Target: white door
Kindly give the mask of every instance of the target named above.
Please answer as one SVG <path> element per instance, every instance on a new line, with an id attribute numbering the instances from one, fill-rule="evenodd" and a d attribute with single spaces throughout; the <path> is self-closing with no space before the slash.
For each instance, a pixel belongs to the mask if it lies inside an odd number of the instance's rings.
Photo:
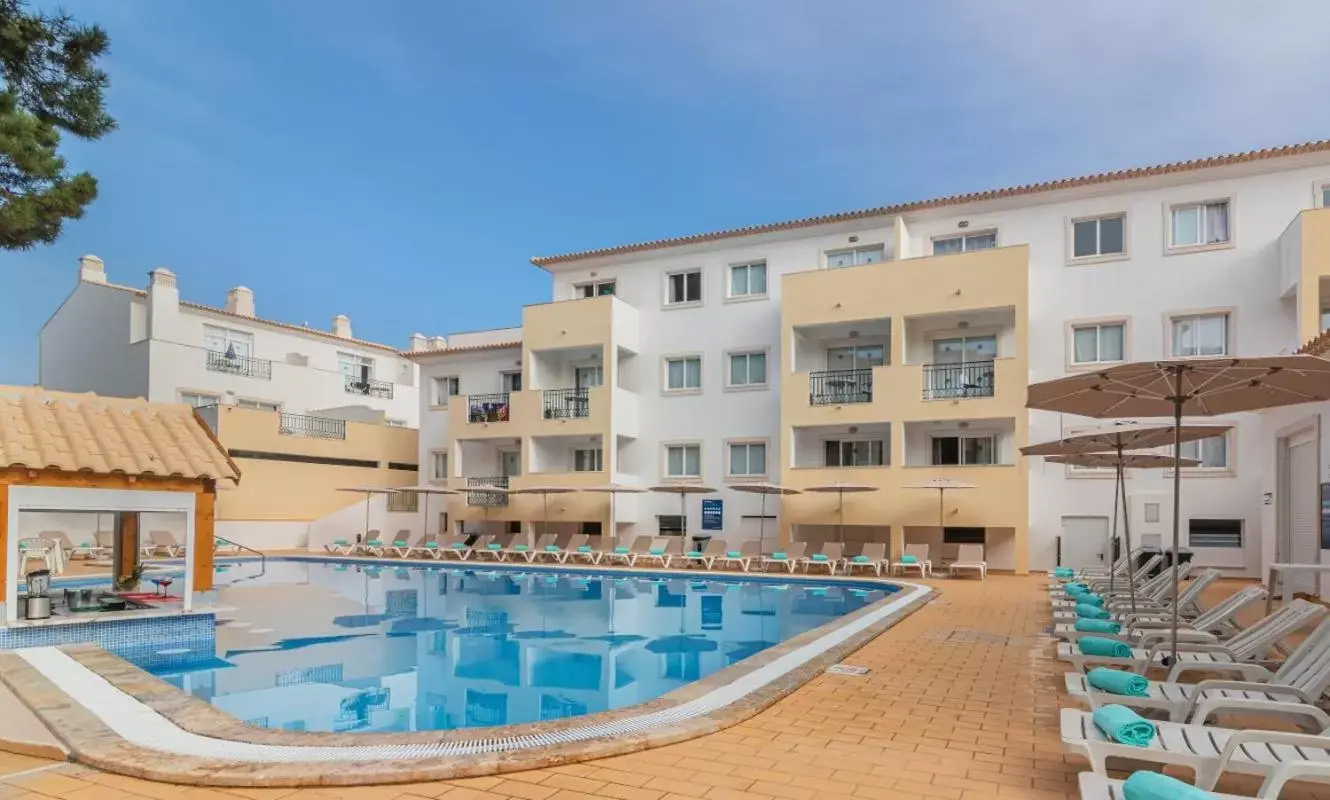
<path id="1" fill-rule="evenodd" d="M 1094 567 L 1107 565 L 1107 540 L 1110 524 L 1109 517 L 1066 516 L 1062 517 L 1061 565 L 1076 568 Z"/>
<path id="2" fill-rule="evenodd" d="M 1320 547 L 1318 526 L 1319 512 L 1317 454 L 1316 441 L 1309 435 L 1304 438 L 1290 437 L 1287 451 L 1288 501 L 1289 560 L 1293 563 L 1320 563 Z M 1299 574 L 1291 578 L 1294 591 L 1318 595 L 1318 582 L 1314 574 Z"/>

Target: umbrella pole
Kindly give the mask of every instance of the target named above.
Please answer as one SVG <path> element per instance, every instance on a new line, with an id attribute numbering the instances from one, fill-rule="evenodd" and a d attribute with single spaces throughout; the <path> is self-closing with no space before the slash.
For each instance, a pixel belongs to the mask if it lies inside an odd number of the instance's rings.
<path id="1" fill-rule="evenodd" d="M 616 492 L 610 492 L 610 499 L 609 541 L 611 549 L 617 545 L 617 520 L 615 512 L 616 502 Z M 602 537 L 602 544 L 604 540 Z"/>
<path id="2" fill-rule="evenodd" d="M 543 535 L 548 536 L 548 493 L 544 493 L 543 496 L 544 509 L 543 514 L 544 519 L 543 526 Z"/>
<path id="3" fill-rule="evenodd" d="M 765 511 L 765 499 L 766 495 L 764 492 L 761 496 L 761 506 L 759 522 L 759 552 L 764 552 L 764 533 Z"/>
<path id="4" fill-rule="evenodd" d="M 1130 532 L 1130 519 L 1129 506 L 1125 486 L 1125 470 L 1120 472 L 1119 479 L 1122 485 L 1121 496 L 1123 526 L 1126 540 L 1125 544 L 1128 558 L 1127 569 L 1128 591 L 1132 613 L 1136 614 L 1136 597 L 1134 579 L 1134 564 L 1132 556 L 1132 542 Z"/>
<path id="5" fill-rule="evenodd" d="M 838 541 L 843 544 L 843 489 L 838 491 L 839 502 L 838 507 Z"/>
<path id="6" fill-rule="evenodd" d="M 366 506 L 365 527 L 364 542 L 368 543 L 369 539 L 370 511 L 370 505 L 372 497 L 372 493 L 366 492 Z"/>
<path id="7" fill-rule="evenodd" d="M 1183 375 L 1181 368 L 1175 368 L 1174 421 L 1175 425 L 1174 440 L 1173 511 L 1172 553 L 1173 595 L 1171 643 L 1171 664 L 1176 663 L 1177 657 L 1178 629 L 1179 624 L 1178 613 L 1178 592 L 1180 555 L 1179 547 L 1180 511 L 1180 488 L 1181 456 L 1180 451 L 1183 397 L 1182 392 Z"/>
<path id="8" fill-rule="evenodd" d="M 423 531 L 422 544 L 428 539 L 429 513 L 429 494 L 425 493 L 424 509 L 423 514 L 424 518 L 422 530 Z M 437 533 L 436 535 L 436 542 L 437 540 Z"/>
<path id="9" fill-rule="evenodd" d="M 1121 485 L 1123 470 L 1121 458 L 1122 454 L 1119 449 L 1118 454 L 1118 462 L 1115 474 L 1115 488 L 1113 508 L 1111 519 L 1111 526 L 1108 539 L 1107 553 L 1109 588 L 1110 594 L 1115 590 L 1115 569 L 1113 553 L 1113 544 L 1116 539 L 1118 523 L 1118 514 L 1122 485 Z"/>

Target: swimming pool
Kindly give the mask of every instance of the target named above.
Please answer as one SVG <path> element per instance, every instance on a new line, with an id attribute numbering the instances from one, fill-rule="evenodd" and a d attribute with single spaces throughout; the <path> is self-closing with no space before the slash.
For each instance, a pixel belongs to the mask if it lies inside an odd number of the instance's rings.
<path id="1" fill-rule="evenodd" d="M 347 563 L 270 558 L 261 577 L 254 562 L 240 562 L 218 572 L 216 644 L 210 652 L 169 647 L 118 654 L 238 719 L 260 727 L 329 732 L 423 731 L 495 726 L 573 717 L 645 703 L 772 646 L 885 598 L 896 588 L 879 583 L 814 582 L 700 573 L 696 576 L 493 567 Z"/>

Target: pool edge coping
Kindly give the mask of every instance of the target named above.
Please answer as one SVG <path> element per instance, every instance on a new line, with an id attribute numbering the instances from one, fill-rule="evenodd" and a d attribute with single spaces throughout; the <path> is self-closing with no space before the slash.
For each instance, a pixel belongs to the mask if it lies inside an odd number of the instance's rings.
<path id="1" fill-rule="evenodd" d="M 494 752 L 364 761 L 236 761 L 178 754 L 131 743 L 109 728 L 102 718 L 73 699 L 15 652 L 0 653 L 0 678 L 70 750 L 74 760 L 111 772 L 166 782 L 221 786 L 314 786 L 406 783 L 478 776 L 540 768 L 623 754 L 690 739 L 730 727 L 758 714 L 940 595 L 937 587 L 870 577 L 782 575 L 796 583 L 888 583 L 910 593 L 907 597 L 889 596 L 645 703 L 561 720 L 485 728 L 399 733 L 335 733 L 275 730 L 252 727 L 95 645 L 64 646 L 60 651 L 184 732 L 219 740 L 258 744 L 322 747 L 432 744 L 545 734 L 631 718 L 677 706 L 713 692 L 783 656 L 812 645 L 850 623 L 896 602 L 901 605 L 839 643 L 832 644 L 774 679 L 711 711 L 678 722 L 628 734 Z M 678 577 L 696 576 L 700 573 L 680 571 Z M 643 574 L 637 570 L 623 570 L 623 574 Z M 743 573 L 724 573 L 731 579 Z"/>

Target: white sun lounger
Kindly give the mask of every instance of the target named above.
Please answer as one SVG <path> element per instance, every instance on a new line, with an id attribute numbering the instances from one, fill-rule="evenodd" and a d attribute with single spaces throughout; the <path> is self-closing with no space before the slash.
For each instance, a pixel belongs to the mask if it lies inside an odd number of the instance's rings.
<path id="1" fill-rule="evenodd" d="M 1158 575 L 1136 585 L 1136 601 L 1138 607 L 1143 603 L 1163 604 L 1171 600 L 1174 577 L 1171 572 L 1166 570 Z M 1110 604 L 1122 604 L 1130 607 L 1131 593 L 1127 585 L 1120 585 L 1110 591 L 1106 583 L 1091 588 L 1092 592 L 1102 597 Z M 1078 601 L 1064 592 L 1050 594 L 1050 601 L 1055 611 L 1073 607 Z M 1180 565 L 1177 579 L 1180 583 L 1189 578 L 1194 567 L 1192 561 Z"/>
<path id="2" fill-rule="evenodd" d="M 865 543 L 859 555 L 845 557 L 842 562 L 844 574 L 852 575 L 855 569 L 872 569 L 877 576 L 881 575 L 884 569 L 890 572 L 891 566 L 890 560 L 887 556 L 887 544 L 880 542 Z"/>
<path id="3" fill-rule="evenodd" d="M 914 563 L 904 563 L 898 559 L 895 565 L 895 570 L 901 574 L 905 574 L 914 569 L 919 570 L 921 579 L 933 573 L 933 566 L 929 556 L 929 545 L 924 544 L 905 545 L 904 555 L 913 556 L 917 559 Z"/>
<path id="4" fill-rule="evenodd" d="M 1126 590 L 1129 582 L 1139 587 L 1146 582 L 1155 579 L 1146 577 L 1164 562 L 1163 555 L 1156 554 L 1152 556 L 1138 568 L 1129 572 L 1115 572 L 1114 577 L 1111 581 L 1107 575 L 1092 577 L 1078 578 L 1077 580 L 1093 589 L 1098 588 L 1107 588 L 1111 585 Z M 1065 581 L 1052 581 L 1048 588 L 1051 595 L 1065 595 Z"/>
<path id="5" fill-rule="evenodd" d="M 842 560 L 845 546 L 841 543 L 825 543 L 820 548 L 820 553 L 811 554 L 799 560 L 806 572 L 811 572 L 812 568 L 816 566 L 828 568 L 828 575 L 834 575 L 837 567 Z M 823 558 L 818 558 L 820 554 Z"/>
<path id="6" fill-rule="evenodd" d="M 726 549 L 722 554 L 713 560 L 711 568 L 737 566 L 744 572 L 748 571 L 753 561 L 760 559 L 761 555 L 761 543 L 757 540 L 750 540 L 742 543 L 737 550 Z M 732 556 L 731 553 L 738 553 Z"/>
<path id="7" fill-rule="evenodd" d="M 1098 577 L 1106 577 L 1111 572 L 1116 575 L 1124 575 L 1139 553 L 1143 552 L 1144 547 L 1139 547 L 1121 556 L 1109 567 L 1100 565 L 1075 569 L 1075 577 L 1070 579 L 1059 579 L 1056 575 L 1056 568 L 1048 571 L 1048 576 L 1059 581 L 1072 580 L 1081 580 Z"/>
<path id="8" fill-rule="evenodd" d="M 1081 772 L 1078 777 L 1079 797 L 1083 800 L 1127 800 L 1123 788 L 1124 781 L 1110 778 L 1091 772 Z M 1262 792 L 1256 798 L 1222 793 L 1212 793 L 1215 800 L 1277 800 L 1277 794 L 1269 794 Z"/>
<path id="9" fill-rule="evenodd" d="M 1165 612 L 1171 613 L 1173 598 L 1173 580 L 1171 574 L 1166 573 L 1146 584 L 1144 593 L 1137 596 L 1134 607 L 1137 613 L 1144 611 Z M 1133 605 L 1129 596 L 1106 592 L 1100 595 L 1104 601 L 1103 608 L 1116 617 L 1132 613 Z M 1077 603 L 1073 600 L 1054 599 L 1052 603 L 1052 612 L 1056 622 L 1074 622 L 1076 618 L 1075 607 Z M 1179 572 L 1179 581 L 1187 579 L 1192 571 L 1190 563 L 1183 565 Z"/>
<path id="10" fill-rule="evenodd" d="M 699 564 L 707 569 L 711 569 L 716 558 L 724 554 L 726 546 L 725 541 L 714 538 L 709 541 L 704 549 L 700 551 L 694 550 L 685 551 L 683 555 L 676 557 L 686 565 Z"/>
<path id="11" fill-rule="evenodd" d="M 1212 631 L 1224 630 L 1224 623 L 1242 608 L 1265 597 L 1264 588 L 1257 586 L 1249 586 L 1231 595 L 1213 608 L 1198 615 L 1184 612 L 1180 614 L 1181 629 L 1204 635 L 1193 637 L 1199 641 L 1211 641 L 1216 637 Z M 1086 635 L 1103 636 L 1124 641 L 1134 641 L 1149 632 L 1171 626 L 1171 608 L 1153 608 L 1143 609 L 1138 607 L 1138 614 L 1132 615 L 1128 607 L 1127 612 L 1113 615 L 1123 626 L 1123 633 L 1116 634 L 1085 633 L 1075 630 L 1074 622 L 1056 622 L 1053 631 L 1055 635 L 1066 640 L 1074 640 Z M 1206 570 L 1184 590 L 1180 599 L 1183 608 L 1194 607 L 1199 594 L 1219 577 L 1217 570 Z"/>
<path id="12" fill-rule="evenodd" d="M 354 551 L 356 546 L 351 540 L 340 538 L 327 543 L 323 545 L 326 552 L 338 555 L 351 555 Z"/>
<path id="13" fill-rule="evenodd" d="M 768 556 L 763 556 L 760 561 L 761 570 L 765 573 L 770 565 L 775 564 L 787 568 L 789 573 L 793 573 L 800 562 L 808 544 L 804 542 L 792 542 L 781 550 L 774 552 Z"/>
<path id="14" fill-rule="evenodd" d="M 638 551 L 637 546 L 641 538 L 635 543 L 630 559 L 630 566 L 637 566 L 639 561 L 654 562 L 667 569 L 673 556 L 669 551 L 672 537 L 657 537 L 651 539 L 646 551 Z"/>
<path id="15" fill-rule="evenodd" d="M 957 560 L 948 566 L 950 577 L 955 578 L 957 570 L 969 570 L 978 572 L 982 580 L 986 580 L 987 566 L 985 561 L 984 546 L 979 544 L 963 544 L 958 546 Z"/>

